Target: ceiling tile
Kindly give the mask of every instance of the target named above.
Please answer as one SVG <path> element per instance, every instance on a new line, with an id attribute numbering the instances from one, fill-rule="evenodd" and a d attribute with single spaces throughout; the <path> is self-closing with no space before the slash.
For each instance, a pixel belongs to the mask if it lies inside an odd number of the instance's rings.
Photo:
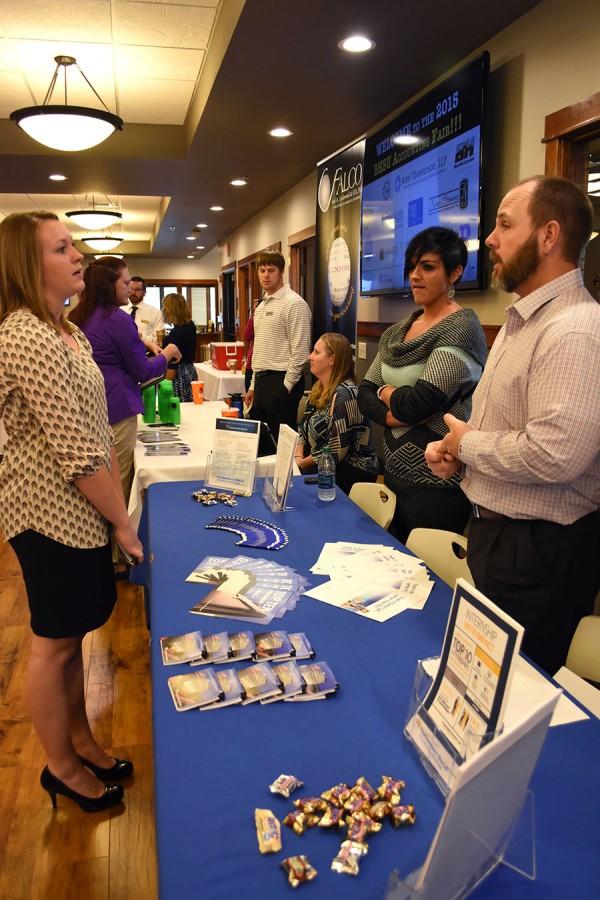
<path id="1" fill-rule="evenodd" d="M 96 42 L 111 42 L 111 0 L 62 0 L 58 3 L 47 0 L 24 0 L 10 3 L 10 14 L 4 15 L 0 14 L 0 27 L 5 37 L 67 41 L 87 41 L 92 34 Z"/>
<path id="2" fill-rule="evenodd" d="M 126 84 L 121 86 L 119 100 L 119 114 L 128 122 L 179 125 L 184 122 L 195 85 L 195 81 L 154 81 L 150 79 L 132 79 Z"/>
<path id="3" fill-rule="evenodd" d="M 32 99 L 26 83 L 22 76 L 18 73 L 0 72 L 0 118 L 8 118 L 11 112 L 17 109 L 32 105 Z"/>
<path id="4" fill-rule="evenodd" d="M 171 80 L 197 80 L 206 52 L 199 49 L 180 49 L 174 50 L 170 47 L 144 47 L 127 45 L 116 47 L 116 64 L 117 76 L 120 83 L 125 82 L 132 76 L 142 79 L 149 78 Z"/>
<path id="5" fill-rule="evenodd" d="M 210 36 L 216 13 L 214 8 L 134 2 L 130 0 L 114 0 L 114 37 L 117 43 L 153 47 L 193 48 L 206 49 Z"/>

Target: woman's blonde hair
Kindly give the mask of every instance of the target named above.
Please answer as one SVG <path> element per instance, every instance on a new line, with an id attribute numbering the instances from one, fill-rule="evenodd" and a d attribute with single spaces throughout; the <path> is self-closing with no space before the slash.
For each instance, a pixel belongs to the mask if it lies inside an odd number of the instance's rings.
<path id="1" fill-rule="evenodd" d="M 177 325 L 183 325 L 190 321 L 190 317 L 187 303 L 183 295 L 179 293 L 170 293 L 163 298 L 163 317 L 166 323 Z"/>
<path id="2" fill-rule="evenodd" d="M 41 210 L 28 213 L 14 213 L 7 216 L 0 224 L 0 321 L 4 320 L 10 313 L 22 308 L 28 308 L 40 319 L 56 330 L 60 330 L 51 317 L 47 307 L 43 284 L 41 247 L 39 237 L 39 226 L 45 221 L 58 221 L 58 216 L 50 212 Z M 63 316 L 61 324 L 70 331 L 71 327 Z"/>
<path id="3" fill-rule="evenodd" d="M 324 386 L 319 380 L 314 384 L 309 396 L 309 402 L 318 409 L 323 409 L 329 404 L 339 384 L 348 379 L 355 381 L 355 376 L 351 345 L 346 337 L 337 333 L 324 333 L 319 339 L 324 343 L 328 353 L 334 356 L 334 360 L 329 383 Z"/>

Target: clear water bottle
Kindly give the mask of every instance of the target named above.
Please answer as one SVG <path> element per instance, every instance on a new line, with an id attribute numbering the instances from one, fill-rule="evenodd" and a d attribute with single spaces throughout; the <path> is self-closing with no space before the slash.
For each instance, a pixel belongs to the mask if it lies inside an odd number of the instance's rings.
<path id="1" fill-rule="evenodd" d="M 318 462 L 318 499 L 324 501 L 334 501 L 336 494 L 335 469 L 335 460 L 330 451 L 329 447 L 325 447 L 320 456 Z"/>

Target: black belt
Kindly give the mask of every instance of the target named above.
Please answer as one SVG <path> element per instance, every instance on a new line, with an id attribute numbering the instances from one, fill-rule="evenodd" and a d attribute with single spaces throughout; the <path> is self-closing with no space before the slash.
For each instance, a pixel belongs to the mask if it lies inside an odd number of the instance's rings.
<path id="1" fill-rule="evenodd" d="M 254 372 L 255 379 L 259 379 L 266 376 L 271 375 L 285 375 L 286 370 L 262 370 Z"/>
<path id="2" fill-rule="evenodd" d="M 511 518 L 508 516 L 486 508 L 475 503 L 471 503 L 473 517 L 477 519 L 498 520 L 506 520 Z"/>

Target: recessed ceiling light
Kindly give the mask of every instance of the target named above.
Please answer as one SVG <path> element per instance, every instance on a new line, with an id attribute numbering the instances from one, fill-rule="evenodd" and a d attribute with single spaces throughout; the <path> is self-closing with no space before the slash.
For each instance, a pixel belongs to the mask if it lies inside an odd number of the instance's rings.
<path id="1" fill-rule="evenodd" d="M 189 241 L 197 240 L 195 239 L 197 238 L 193 235 L 185 237 Z"/>
<path id="2" fill-rule="evenodd" d="M 272 129 L 268 132 L 270 136 L 278 138 L 284 138 L 292 135 L 294 133 L 288 129 L 284 127 L 277 127 Z"/>
<path id="3" fill-rule="evenodd" d="M 195 258 L 193 254 L 190 254 L 189 256 L 188 254 L 186 258 L 190 259 L 194 259 Z"/>
<path id="4" fill-rule="evenodd" d="M 236 178 L 232 180 L 231 180 L 230 184 L 234 186 L 243 186 L 247 185 L 247 179 L 243 178 Z"/>
<path id="5" fill-rule="evenodd" d="M 67 180 L 67 176 L 64 175 L 59 173 L 49 174 L 49 180 L 54 181 L 63 181 Z"/>
<path id="6" fill-rule="evenodd" d="M 407 135 L 398 135 L 393 138 L 393 143 L 397 145 L 412 145 L 417 143 L 421 140 L 418 136 L 414 135 Z"/>
<path id="7" fill-rule="evenodd" d="M 206 223 L 197 223 L 195 227 L 203 229 L 208 227 Z"/>
<path id="8" fill-rule="evenodd" d="M 215 206 L 211 206 L 210 209 L 212 211 L 223 211 L 224 208 L 223 207 L 218 205 L 213 205 Z"/>
<path id="9" fill-rule="evenodd" d="M 363 53 L 375 47 L 375 42 L 363 35 L 352 35 L 338 42 L 338 47 L 350 53 Z"/>
<path id="10" fill-rule="evenodd" d="M 205 248 L 205 246 L 203 245 L 199 245 L 195 247 L 197 248 L 195 249 L 200 250 L 204 250 Z"/>

